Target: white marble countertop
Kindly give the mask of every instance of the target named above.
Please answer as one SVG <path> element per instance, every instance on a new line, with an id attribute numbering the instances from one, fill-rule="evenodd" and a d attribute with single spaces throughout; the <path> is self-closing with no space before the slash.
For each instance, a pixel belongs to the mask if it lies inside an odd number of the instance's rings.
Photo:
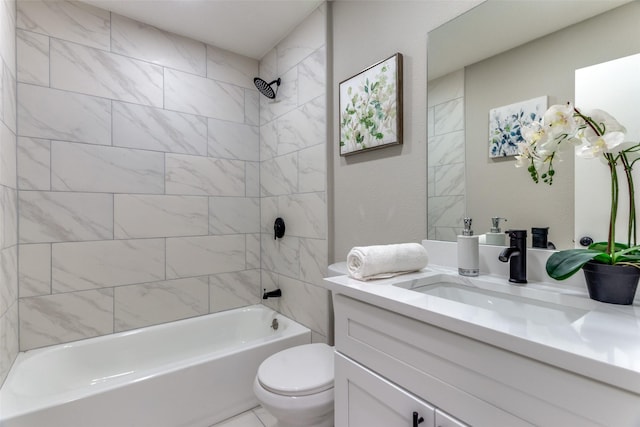
<path id="1" fill-rule="evenodd" d="M 454 275 L 467 285 L 477 286 L 456 273 L 453 267 L 430 265 L 419 272 L 401 275 L 393 278 L 365 282 L 342 276 L 327 278 L 325 284 L 332 292 L 350 297 L 534 359 L 635 393 L 640 395 L 640 305 L 621 306 L 602 303 L 589 299 L 586 290 L 571 286 L 562 287 L 555 283 L 532 281 L 522 286 L 510 284 L 503 275 L 480 274 L 483 289 L 536 300 L 553 307 L 564 306 L 571 315 L 557 321 L 536 322 L 500 314 L 494 311 L 410 290 L 411 283 L 405 283 L 403 287 L 393 286 L 399 282 L 422 280 L 436 274 L 447 274 Z"/>

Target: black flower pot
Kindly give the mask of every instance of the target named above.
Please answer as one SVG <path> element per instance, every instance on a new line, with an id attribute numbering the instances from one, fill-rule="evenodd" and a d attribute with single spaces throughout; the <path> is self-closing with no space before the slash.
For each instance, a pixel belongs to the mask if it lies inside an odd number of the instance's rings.
<path id="1" fill-rule="evenodd" d="M 624 305 L 632 305 L 640 276 L 640 269 L 632 266 L 603 264 L 595 261 L 589 261 L 582 268 L 585 278 L 590 298 L 601 302 Z"/>

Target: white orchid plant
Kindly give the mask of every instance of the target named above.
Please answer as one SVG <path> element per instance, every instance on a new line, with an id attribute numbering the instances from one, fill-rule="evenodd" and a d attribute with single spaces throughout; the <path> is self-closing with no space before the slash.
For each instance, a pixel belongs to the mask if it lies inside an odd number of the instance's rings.
<path id="1" fill-rule="evenodd" d="M 581 157 L 591 159 L 597 158 L 602 159 L 609 169 L 611 180 L 611 204 L 607 242 L 595 242 L 586 249 L 571 249 L 554 253 L 548 260 L 546 266 L 547 273 L 554 279 L 563 280 L 575 274 L 583 265 L 592 260 L 607 264 L 633 265 L 640 268 L 640 248 L 636 241 L 636 225 L 635 192 L 632 173 L 633 166 L 640 158 L 640 143 L 625 142 L 626 129 L 611 115 L 601 110 L 595 110 L 586 115 L 569 103 L 563 105 L 554 105 L 547 110 L 541 120 L 522 127 L 521 132 L 524 142 L 519 144 L 519 153 L 516 157 L 516 167 L 526 167 L 534 182 L 542 182 L 551 185 L 555 175 L 554 164 L 563 149 L 578 147 L 576 154 Z M 619 196 L 618 165 L 623 170 L 626 178 L 629 195 L 629 205 L 627 239 L 627 244 L 615 243 L 615 230 Z"/>

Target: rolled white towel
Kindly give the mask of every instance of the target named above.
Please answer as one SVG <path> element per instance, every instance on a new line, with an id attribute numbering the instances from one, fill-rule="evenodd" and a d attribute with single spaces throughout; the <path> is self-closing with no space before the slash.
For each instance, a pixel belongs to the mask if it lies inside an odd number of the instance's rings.
<path id="1" fill-rule="evenodd" d="M 415 243 L 405 243 L 403 244 L 377 245 L 373 246 L 353 247 L 347 255 L 347 269 L 350 277 L 360 280 L 365 280 L 381 278 L 387 278 L 421 269 L 428 264 L 428 255 L 426 250 L 421 244 Z"/>

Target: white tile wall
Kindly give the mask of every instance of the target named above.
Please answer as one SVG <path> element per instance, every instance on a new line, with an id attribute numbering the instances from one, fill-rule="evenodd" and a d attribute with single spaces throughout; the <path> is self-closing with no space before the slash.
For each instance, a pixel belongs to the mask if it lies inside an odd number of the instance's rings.
<path id="1" fill-rule="evenodd" d="M 209 231 L 213 234 L 254 233 L 260 232 L 260 202 L 259 198 L 223 197 L 211 197 L 209 200 Z"/>
<path id="2" fill-rule="evenodd" d="M 315 192 L 313 193 L 301 193 L 282 196 L 279 199 L 279 211 L 287 213 L 289 227 L 288 228 L 290 234 L 296 236 L 314 238 L 326 238 L 327 230 L 327 221 L 325 192 Z"/>
<path id="3" fill-rule="evenodd" d="M 225 196 L 245 196 L 245 166 L 244 162 L 233 160 L 171 154 L 166 154 L 165 159 L 165 169 L 166 190 L 167 194 L 179 194 Z"/>
<path id="4" fill-rule="evenodd" d="M 208 306 L 209 286 L 207 277 L 193 277 L 189 278 L 116 287 L 114 295 L 115 317 L 115 332 L 148 326 L 205 314 L 209 312 Z M 159 311 L 154 307 L 164 307 Z"/>
<path id="5" fill-rule="evenodd" d="M 21 298 L 19 303 L 20 317 L 20 348 L 33 348 L 81 339 L 106 334 L 113 332 L 113 288 L 73 292 L 27 298 Z"/>
<path id="6" fill-rule="evenodd" d="M 54 2 L 44 1 L 17 1 L 18 19 L 17 24 L 18 28 L 102 49 L 109 49 L 110 43 L 110 15 L 108 11 L 99 9 L 77 2 L 58 1 Z"/>
<path id="7" fill-rule="evenodd" d="M 18 135 L 24 136 L 48 139 L 56 139 L 94 144 L 111 145 L 111 102 L 105 99 L 26 84 L 18 84 Z"/>
<path id="8" fill-rule="evenodd" d="M 455 240 L 460 231 L 465 211 L 465 146 L 464 113 L 464 71 L 460 70 L 429 82 L 428 135 L 428 233 L 429 239 L 448 240 Z"/>
<path id="9" fill-rule="evenodd" d="M 16 64 L 16 2 L 12 0 L 0 0 L 0 7 L 0 386 L 2 385 L 19 350 L 18 301 L 19 292 L 18 285 L 17 207 L 16 158 L 17 145 L 16 130 L 16 77 L 18 72 Z"/>
<path id="10" fill-rule="evenodd" d="M 208 198 L 195 196 L 148 195 L 115 194 L 114 199 L 114 236 L 116 239 L 208 235 L 209 214 Z"/>
<path id="11" fill-rule="evenodd" d="M 261 162 L 260 174 L 261 196 L 267 196 L 289 194 L 297 193 L 298 187 L 298 156 L 296 152 L 282 156 L 280 156 Z"/>
<path id="12" fill-rule="evenodd" d="M 113 145 L 117 146 L 167 152 L 190 154 L 203 156 L 207 156 L 207 121 L 205 117 L 168 111 L 163 109 L 144 106 L 128 103 L 114 102 L 112 111 L 113 127 Z"/>
<path id="13" fill-rule="evenodd" d="M 230 308 L 242 307 L 250 304 L 254 304 L 261 298 L 260 279 L 260 269 L 246 270 L 238 272 L 224 273 L 209 276 L 209 309 L 213 312 Z"/>
<path id="14" fill-rule="evenodd" d="M 50 166 L 51 152 L 51 144 L 49 140 L 35 138 L 21 137 L 17 139 L 17 184 L 20 189 L 25 190 L 51 190 L 50 178 L 51 170 Z"/>
<path id="15" fill-rule="evenodd" d="M 213 119 L 209 119 L 208 124 L 209 131 L 208 148 L 208 152 L 210 156 L 222 158 L 257 161 L 259 160 L 259 128 L 256 126 Z"/>
<path id="16" fill-rule="evenodd" d="M 18 226 L 17 213 L 17 193 L 14 188 L 0 185 L 0 226 L 2 231 L 0 234 L 0 248 L 8 248 L 17 244 L 17 230 Z"/>
<path id="17" fill-rule="evenodd" d="M 182 72 L 165 68 L 164 83 L 165 108 L 172 110 L 242 123 L 244 122 L 244 89 L 237 86 Z"/>
<path id="18" fill-rule="evenodd" d="M 11 188 L 16 188 L 17 173 L 16 168 L 16 144 L 17 142 L 15 134 L 10 128 L 2 123 L 0 123 L 0 184 L 5 185 Z"/>
<path id="19" fill-rule="evenodd" d="M 113 239 L 113 196 L 109 194 L 103 194 L 72 192 L 58 192 L 20 191 L 19 200 L 19 229 L 20 243 L 33 243 L 96 240 Z"/>
<path id="20" fill-rule="evenodd" d="M 19 285 L 20 283 L 19 293 L 20 297 L 27 297 L 51 294 L 51 244 L 38 244 L 26 245 L 22 244 L 19 250 Z"/>
<path id="21" fill-rule="evenodd" d="M 277 120 L 277 131 L 278 137 L 277 154 L 280 155 L 318 144 L 324 142 L 326 133 L 324 120 L 321 120 L 326 116 L 325 96 L 320 96 L 286 113 Z"/>
<path id="22" fill-rule="evenodd" d="M 16 34 L 17 38 L 18 73 L 17 77 L 20 82 L 36 84 L 36 85 L 49 86 L 49 53 L 50 49 L 49 42 L 49 37 L 35 33 L 21 30 L 17 30 Z"/>
<path id="23" fill-rule="evenodd" d="M 298 152 L 298 187 L 300 192 L 324 192 L 326 189 L 326 144 L 319 144 L 308 148 L 303 149 Z"/>
<path id="24" fill-rule="evenodd" d="M 161 280 L 165 279 L 165 239 L 136 239 L 134 240 L 109 240 L 86 242 L 69 242 L 52 244 L 52 289 L 54 293 L 88 289 L 103 288 L 115 286 Z"/>
<path id="25" fill-rule="evenodd" d="M 0 251 L 0 282 L 7 285 L 0 289 L 0 313 L 6 313 L 15 303 L 15 301 L 18 295 L 17 280 L 17 249 L 15 245 Z"/>
<path id="26" fill-rule="evenodd" d="M 92 48 L 72 43 L 52 39 L 50 43 L 50 75 L 51 87 L 64 90 L 146 105 L 162 107 L 163 103 L 163 71 L 162 67 L 138 60 Z"/>
<path id="27" fill-rule="evenodd" d="M 15 31 L 16 27 L 16 0 L 3 0 L 0 4 L 0 55 L 2 58 L 2 62 L 12 74 L 15 80 L 16 70 L 16 63 L 15 59 L 16 47 Z"/>
<path id="28" fill-rule="evenodd" d="M 79 3 L 17 0 L 17 70 L 17 145 L 0 141 L 0 165 L 5 154 L 17 159 L 17 181 L 20 197 L 20 258 L 19 289 L 21 350 L 130 329 L 260 302 L 262 287 L 286 286 L 281 302 L 284 312 L 312 328 L 319 340 L 328 335 L 327 293 L 318 286 L 326 266 L 326 6 L 320 8 L 260 62 Z M 0 174 L 1 227 L 17 230 L 16 191 L 2 184 L 11 177 Z M 256 90 L 251 79 L 259 74 L 266 79 L 283 78 L 276 103 L 266 101 Z M 271 229 L 275 214 L 290 220 L 286 239 L 274 241 Z M 17 263 L 17 237 L 0 233 L 2 247 L 16 247 L 1 258 L 9 263 Z M 16 316 L 0 334 L 2 340 L 18 320 L 16 303 L 6 313 Z M 0 110 L 6 111 L 4 99 L 16 98 L 7 88 Z M 12 48 L 0 45 L 0 55 Z M 18 294 L 18 278 L 11 292 Z M 10 69 L 4 65 L 2 82 Z M 11 110 L 2 116 L 16 117 Z"/>
<path id="29" fill-rule="evenodd" d="M 251 89 L 255 88 L 253 80 L 258 74 L 258 65 L 255 61 L 237 54 L 217 48 L 213 46 L 207 46 L 207 77 L 216 80 Z"/>
<path id="30" fill-rule="evenodd" d="M 246 269 L 245 239 L 243 235 L 236 234 L 232 235 L 189 237 L 169 238 L 166 242 L 166 275 L 168 279 L 227 272 L 240 271 Z"/>
<path id="31" fill-rule="evenodd" d="M 135 193 L 160 194 L 164 192 L 164 168 L 165 158 L 164 153 L 115 147 L 109 147 L 58 141 L 53 141 L 51 145 L 51 182 L 52 190 L 61 191 L 81 191 Z"/>
<path id="32" fill-rule="evenodd" d="M 113 13 L 111 17 L 111 51 L 130 57 L 135 58 L 183 71 L 204 76 L 206 72 L 206 60 L 207 50 L 205 44 L 194 40 L 163 31 L 145 24 L 127 18 Z"/>

